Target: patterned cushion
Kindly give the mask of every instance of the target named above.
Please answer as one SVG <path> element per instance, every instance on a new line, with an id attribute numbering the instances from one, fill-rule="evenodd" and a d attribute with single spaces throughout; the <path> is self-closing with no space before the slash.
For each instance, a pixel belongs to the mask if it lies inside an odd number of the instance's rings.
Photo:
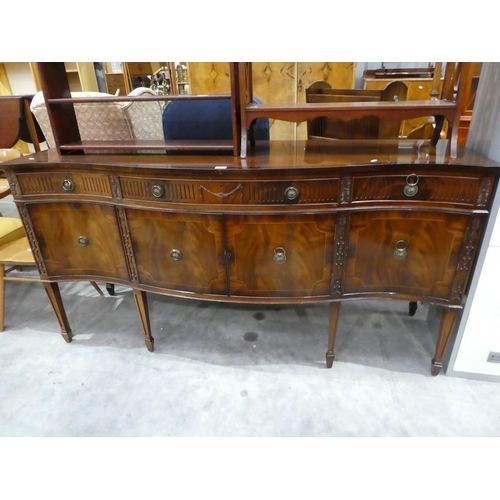
<path id="1" fill-rule="evenodd" d="M 163 139 L 162 122 L 162 111 L 159 103 L 151 101 L 143 102 L 125 102 L 79 103 L 75 104 L 75 112 L 82 140 L 104 140 L 115 141 L 138 140 L 154 140 Z M 40 90 L 34 97 L 31 103 L 31 109 L 37 120 L 46 138 L 48 147 L 54 147 L 55 143 L 42 92 Z M 95 92 L 73 92 L 71 97 L 95 97 L 112 96 L 110 94 Z M 131 96 L 147 94 L 156 95 L 148 88 L 139 88 L 131 92 Z"/>

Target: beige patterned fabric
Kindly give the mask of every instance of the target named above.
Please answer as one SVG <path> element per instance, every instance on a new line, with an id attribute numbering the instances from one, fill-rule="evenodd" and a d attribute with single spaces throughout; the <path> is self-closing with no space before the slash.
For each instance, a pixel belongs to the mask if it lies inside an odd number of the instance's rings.
<path id="1" fill-rule="evenodd" d="M 161 102 L 149 101 L 141 102 L 121 103 L 125 112 L 128 116 L 129 122 L 131 123 L 133 134 L 136 140 L 164 140 L 162 121 L 162 113 Z M 156 95 L 151 89 L 144 87 L 140 87 L 132 91 L 128 96 Z"/>
<path id="2" fill-rule="evenodd" d="M 75 103 L 75 112 L 82 140 L 103 140 L 116 141 L 139 140 L 163 140 L 162 117 L 160 103 L 152 101 L 144 102 L 129 102 Z M 47 147 L 54 147 L 55 143 L 42 92 L 40 90 L 34 97 L 31 103 L 31 109 L 37 120 L 47 140 Z M 73 92 L 72 97 L 95 97 L 112 96 L 110 94 L 95 92 Z M 149 88 L 139 88 L 131 92 L 130 96 L 149 95 L 155 95 Z"/>

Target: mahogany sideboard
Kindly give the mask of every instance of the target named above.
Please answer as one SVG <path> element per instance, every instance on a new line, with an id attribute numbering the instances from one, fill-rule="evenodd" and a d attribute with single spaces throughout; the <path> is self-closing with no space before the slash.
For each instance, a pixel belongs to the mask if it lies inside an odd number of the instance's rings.
<path id="1" fill-rule="evenodd" d="M 154 347 L 147 305 L 147 292 L 190 298 L 248 303 L 329 303 L 330 315 L 326 358 L 327 366 L 332 367 L 336 332 L 341 303 L 345 300 L 371 298 L 391 298 L 442 305 L 442 318 L 431 369 L 433 376 L 439 373 L 445 348 L 461 311 L 488 217 L 500 170 L 500 166 L 463 148 L 455 159 L 444 155 L 445 146 L 432 147 L 422 141 L 376 142 L 359 146 L 348 141 L 258 142 L 248 158 L 217 154 L 180 155 L 100 154 L 58 155 L 55 150 L 40 152 L 4 164 L 14 198 L 25 227 L 40 275 L 58 318 L 64 339 L 70 343 L 72 336 L 57 282 L 78 280 L 103 281 L 132 287 L 149 351 Z"/>

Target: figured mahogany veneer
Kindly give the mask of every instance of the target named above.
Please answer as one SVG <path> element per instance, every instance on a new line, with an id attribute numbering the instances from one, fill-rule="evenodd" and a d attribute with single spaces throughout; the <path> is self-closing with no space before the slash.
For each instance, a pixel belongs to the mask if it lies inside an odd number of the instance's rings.
<path id="1" fill-rule="evenodd" d="M 146 292 L 198 299 L 255 303 L 298 303 L 319 302 L 330 303 L 327 366 L 331 367 L 341 302 L 352 299 L 388 297 L 439 304 L 444 311 L 431 371 L 436 375 L 441 368 L 443 354 L 462 306 L 488 217 L 500 167 L 465 150 L 455 160 L 438 154 L 424 142 L 383 142 L 362 146 L 319 141 L 257 144 L 251 158 L 243 159 L 234 156 L 58 155 L 53 151 L 38 153 L 5 164 L 5 168 L 41 277 L 50 282 L 54 305 L 65 339 L 71 341 L 71 332 L 56 282 L 70 280 L 99 280 L 133 287 L 148 350 L 153 350 L 154 342 L 149 320 Z"/>

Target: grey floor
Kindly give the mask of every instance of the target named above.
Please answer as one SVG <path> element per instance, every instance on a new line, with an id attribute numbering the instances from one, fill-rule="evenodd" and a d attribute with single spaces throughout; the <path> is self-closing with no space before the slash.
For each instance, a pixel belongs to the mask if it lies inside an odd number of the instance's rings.
<path id="1" fill-rule="evenodd" d="M 288 306 L 268 306 L 225 304 L 178 299 L 149 294 L 151 320 L 156 352 L 147 352 L 131 289 L 117 286 L 116 295 L 100 297 L 89 283 L 68 283 L 60 286 L 75 339 L 68 345 L 58 333 L 58 325 L 41 284 L 9 282 L 6 289 L 6 328 L 0 335 L 0 436 L 495 436 L 500 436 L 500 388 L 498 383 L 429 375 L 435 342 L 435 324 L 427 306 L 420 305 L 415 317 L 408 317 L 406 301 L 362 301 L 343 304 L 338 331 L 334 368 L 325 369 L 326 336 L 328 316 L 326 305 Z M 0 202 L 0 211 L 5 215 L 16 214 L 9 199 Z"/>

